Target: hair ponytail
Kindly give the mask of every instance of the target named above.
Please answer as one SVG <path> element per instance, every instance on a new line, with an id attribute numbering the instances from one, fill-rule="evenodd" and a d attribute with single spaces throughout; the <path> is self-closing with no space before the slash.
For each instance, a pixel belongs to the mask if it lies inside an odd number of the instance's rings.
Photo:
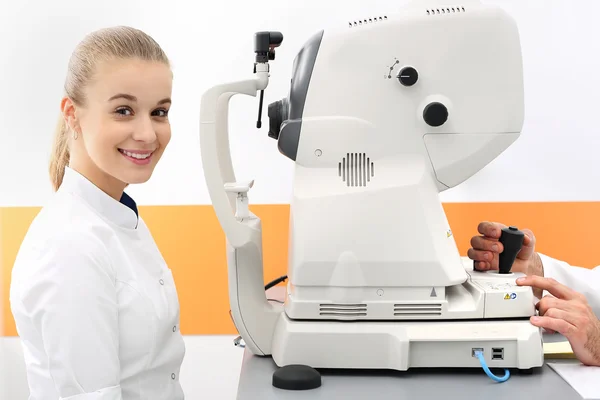
<path id="1" fill-rule="evenodd" d="M 54 191 L 57 191 L 62 183 L 66 167 L 69 163 L 70 157 L 68 142 L 68 129 L 65 121 L 61 113 L 56 126 L 49 167 L 49 174 Z"/>

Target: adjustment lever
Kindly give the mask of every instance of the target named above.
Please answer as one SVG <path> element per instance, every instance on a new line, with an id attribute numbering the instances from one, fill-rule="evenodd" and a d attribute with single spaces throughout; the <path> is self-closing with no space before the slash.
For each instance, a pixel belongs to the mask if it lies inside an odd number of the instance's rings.
<path id="1" fill-rule="evenodd" d="M 263 104 L 264 94 L 264 90 L 260 90 L 259 104 L 258 117 L 257 124 L 256 126 L 259 130 L 262 126 L 262 122 L 261 121 Z"/>

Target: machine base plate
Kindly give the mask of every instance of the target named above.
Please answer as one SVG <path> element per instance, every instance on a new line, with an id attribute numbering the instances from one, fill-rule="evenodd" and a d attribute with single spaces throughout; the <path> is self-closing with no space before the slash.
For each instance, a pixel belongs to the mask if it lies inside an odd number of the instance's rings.
<path id="1" fill-rule="evenodd" d="M 488 367 L 527 370 L 542 366 L 544 361 L 542 331 L 527 320 L 427 321 L 408 322 L 402 321 L 379 322 L 371 321 L 350 322 L 342 321 L 306 321 L 292 320 L 282 313 L 275 329 L 272 345 L 272 358 L 279 367 L 290 365 L 302 365 L 314 368 L 349 369 L 387 369 L 405 371 L 411 368 L 482 368 L 475 354 L 476 350 L 481 349 Z"/>

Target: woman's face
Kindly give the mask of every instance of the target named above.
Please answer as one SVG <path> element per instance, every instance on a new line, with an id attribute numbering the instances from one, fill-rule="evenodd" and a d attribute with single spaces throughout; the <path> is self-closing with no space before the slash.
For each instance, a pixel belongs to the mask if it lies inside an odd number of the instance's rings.
<path id="1" fill-rule="evenodd" d="M 172 75 L 170 67 L 162 63 L 137 60 L 119 60 L 105 63 L 99 66 L 93 79 L 84 89 L 85 103 L 84 107 L 74 107 L 68 98 L 63 100 L 63 110 L 70 125 L 76 129 L 77 139 L 70 138 L 71 144 L 71 166 L 113 197 L 120 198 L 123 189 L 129 184 L 142 183 L 149 180 L 171 137 L 171 129 L 167 114 L 171 105 Z"/>

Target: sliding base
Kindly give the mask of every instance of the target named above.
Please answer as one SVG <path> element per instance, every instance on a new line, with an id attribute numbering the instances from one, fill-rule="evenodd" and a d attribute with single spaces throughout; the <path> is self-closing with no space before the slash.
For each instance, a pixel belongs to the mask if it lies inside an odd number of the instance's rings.
<path id="1" fill-rule="evenodd" d="M 413 368 L 482 368 L 474 353 L 478 348 L 483 350 L 484 358 L 490 368 L 508 368 L 525 370 L 542 366 L 544 361 L 542 333 L 526 319 L 501 321 L 497 320 L 464 321 L 372 322 L 297 321 L 289 319 L 286 314 L 282 313 L 275 329 L 272 346 L 272 358 L 279 367 L 290 365 L 303 365 L 315 368 L 350 369 L 389 369 L 403 371 Z"/>

